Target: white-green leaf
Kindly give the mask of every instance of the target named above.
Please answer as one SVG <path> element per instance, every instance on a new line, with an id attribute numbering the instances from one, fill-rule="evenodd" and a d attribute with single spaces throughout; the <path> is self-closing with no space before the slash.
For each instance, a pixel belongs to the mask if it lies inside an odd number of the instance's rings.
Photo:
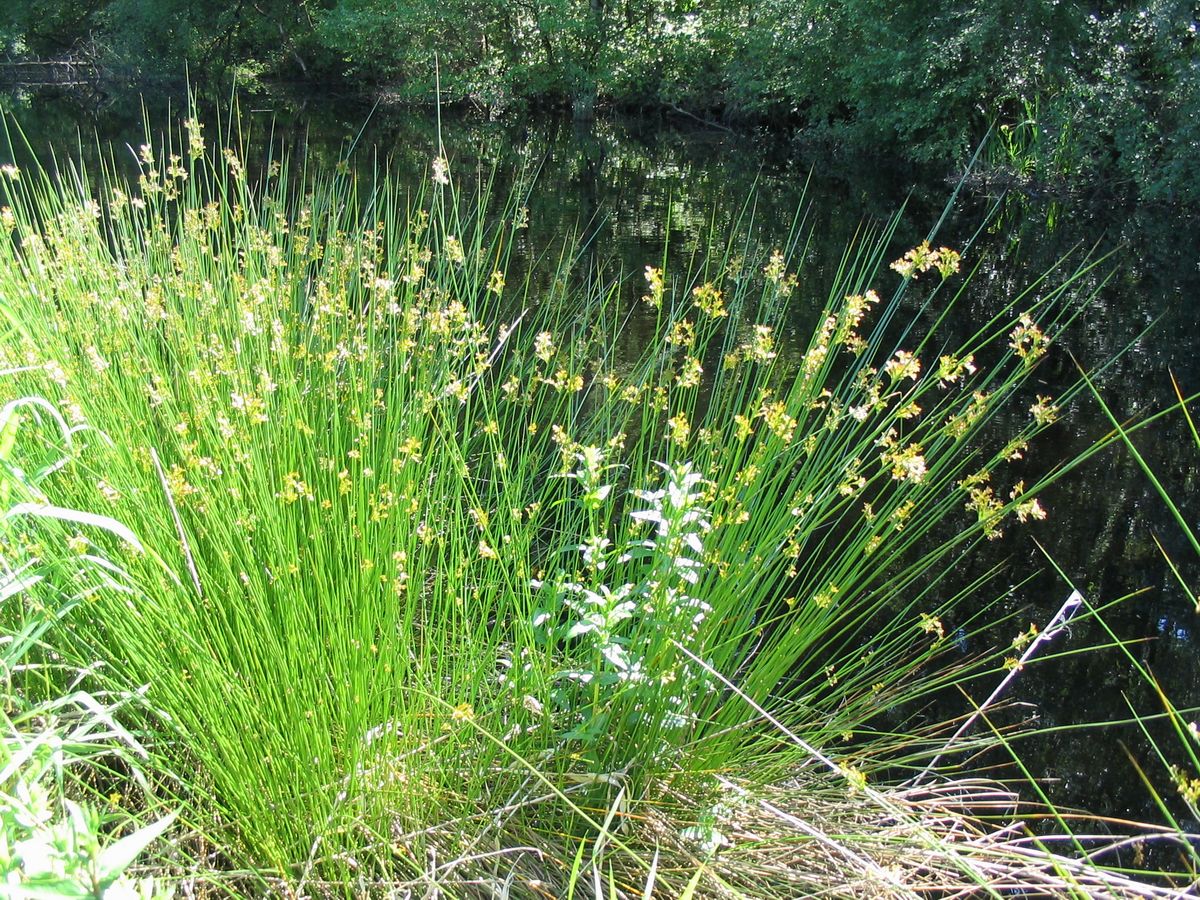
<path id="1" fill-rule="evenodd" d="M 115 535 L 140 552 L 144 550 L 143 545 L 129 528 L 114 518 L 52 505 L 28 502 L 15 505 L 4 514 L 5 520 L 24 515 L 55 519 L 103 529 Z"/>
<path id="2" fill-rule="evenodd" d="M 101 851 L 97 864 L 98 878 L 102 887 L 106 889 L 121 876 L 143 851 L 169 827 L 175 820 L 177 813 L 172 813 L 112 844 Z"/>
<path id="3" fill-rule="evenodd" d="M 90 890 L 72 879 L 56 876 L 50 876 L 34 881 L 27 881 L 23 884 L 7 887 L 14 900 L 73 900 L 73 898 L 89 898 L 93 896 Z"/>

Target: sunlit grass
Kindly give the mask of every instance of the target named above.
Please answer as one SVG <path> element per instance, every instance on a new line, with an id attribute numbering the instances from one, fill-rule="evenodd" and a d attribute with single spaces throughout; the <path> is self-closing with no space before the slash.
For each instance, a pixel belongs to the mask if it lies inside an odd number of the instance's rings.
<path id="1" fill-rule="evenodd" d="M 807 234 L 781 235 L 779 248 L 747 248 L 742 235 L 713 235 L 708 254 L 685 272 L 649 260 L 632 304 L 620 285 L 579 278 L 571 245 L 518 274 L 510 258 L 527 216 L 519 197 L 461 196 L 441 158 L 426 185 L 403 184 L 387 173 L 293 172 L 282 158 L 251 180 L 236 145 L 209 148 L 193 120 L 166 144 L 137 150 L 141 179 L 129 185 L 115 171 L 7 171 L 0 180 L 0 289 L 22 331 L 5 343 L 0 365 L 82 425 L 75 460 L 44 488 L 56 505 L 101 511 L 133 529 L 138 546 L 78 521 L 69 546 L 112 560 L 114 584 L 94 591 L 67 626 L 69 654 L 107 660 L 114 685 L 145 686 L 157 715 L 143 722 L 167 771 L 184 773 L 185 819 L 220 843 L 223 859 L 304 887 L 342 884 L 351 892 L 406 878 L 455 878 L 437 860 L 490 859 L 496 879 L 572 880 L 570 858 L 541 858 L 523 845 L 573 847 L 589 835 L 626 850 L 644 875 L 658 871 L 618 826 L 651 821 L 673 796 L 697 798 L 675 821 L 702 820 L 730 776 L 765 789 L 827 755 L 826 787 L 867 793 L 884 748 L 927 761 L 935 745 L 869 731 L 879 713 L 964 679 L 971 670 L 943 623 L 958 605 L 986 606 L 988 583 L 958 584 L 945 577 L 974 545 L 1046 513 L 1007 468 L 1056 417 L 1061 400 L 1024 391 L 1025 380 L 1080 306 L 1069 273 L 1009 303 L 950 343 L 945 328 L 970 283 L 957 251 L 923 244 L 888 266 L 893 223 L 861 233 L 830 285 L 808 286 L 801 267 Z M 1019 401 L 1028 411 L 1023 425 L 997 435 L 996 411 Z"/>

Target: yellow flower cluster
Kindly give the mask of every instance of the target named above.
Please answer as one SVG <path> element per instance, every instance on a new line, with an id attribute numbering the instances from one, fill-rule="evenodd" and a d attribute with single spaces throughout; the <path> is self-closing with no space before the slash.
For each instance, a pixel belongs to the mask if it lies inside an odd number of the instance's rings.
<path id="1" fill-rule="evenodd" d="M 1200 778 L 1190 777 L 1180 766 L 1172 766 L 1170 770 L 1172 778 L 1176 785 L 1178 792 L 1185 802 L 1194 807 L 1200 803 Z"/>
<path id="2" fill-rule="evenodd" d="M 977 373 L 973 355 L 970 354 L 960 359 L 952 355 L 943 355 L 939 358 L 938 377 L 939 383 L 944 386 L 958 382 L 961 378 Z"/>
<path id="3" fill-rule="evenodd" d="M 894 384 L 905 379 L 917 380 L 921 370 L 921 361 L 908 351 L 900 350 L 884 365 L 884 372 Z"/>
<path id="4" fill-rule="evenodd" d="M 881 455 L 881 460 L 885 468 L 890 468 L 892 479 L 914 483 L 920 483 L 925 477 L 927 473 L 927 467 L 922 445 L 914 442 L 902 448 L 895 446 L 886 449 Z"/>
<path id="5" fill-rule="evenodd" d="M 693 300 L 698 309 L 713 318 L 722 318 L 728 316 L 728 311 L 725 307 L 722 293 L 711 283 L 706 283 L 695 288 L 693 292 Z"/>
<path id="6" fill-rule="evenodd" d="M 1042 427 L 1047 426 L 1058 420 L 1059 409 L 1049 396 L 1037 395 L 1036 401 L 1030 408 L 1030 412 L 1037 426 Z"/>
<path id="7" fill-rule="evenodd" d="M 923 241 L 920 245 L 906 252 L 904 256 L 890 264 L 890 268 L 905 278 L 916 278 L 921 274 L 935 267 L 944 280 L 959 271 L 961 255 L 948 247 L 941 247 L 935 250 L 930 247 L 928 241 Z"/>
<path id="8" fill-rule="evenodd" d="M 644 270 L 644 274 L 647 284 L 648 292 L 642 297 L 643 301 L 656 308 L 661 307 L 664 294 L 664 274 L 662 269 L 647 265 Z"/>
<path id="9" fill-rule="evenodd" d="M 938 640 L 943 640 L 945 637 L 945 628 L 939 617 L 924 613 L 920 613 L 918 625 L 924 633 L 932 634 L 936 634 Z"/>
<path id="10" fill-rule="evenodd" d="M 1032 364 L 1047 352 L 1050 341 L 1038 325 L 1034 322 L 1029 314 L 1025 313 L 1019 318 L 1017 326 L 1011 332 L 1009 346 L 1019 358 L 1028 364 Z"/>

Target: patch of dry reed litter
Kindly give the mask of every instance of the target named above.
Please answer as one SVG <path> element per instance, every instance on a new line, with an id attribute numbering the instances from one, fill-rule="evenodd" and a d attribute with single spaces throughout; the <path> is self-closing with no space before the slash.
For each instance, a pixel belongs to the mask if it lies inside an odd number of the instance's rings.
<path id="1" fill-rule="evenodd" d="M 484 842 L 465 849 L 459 840 L 461 821 L 425 833 L 423 847 L 397 845 L 397 855 L 421 853 L 424 872 L 405 882 L 372 878 L 365 871 L 345 882 L 308 882 L 300 888 L 277 881 L 272 894 L 290 898 L 343 897 L 349 885 L 357 896 L 411 900 L 441 898 L 586 898 L 592 900 L 627 898 L 877 898 L 1058 897 L 1145 900 L 1199 896 L 1196 883 L 1162 876 L 1140 880 L 1116 869 L 1121 857 L 1133 858 L 1139 846 L 1183 841 L 1177 833 L 1140 827 L 1125 835 L 1075 835 L 1087 855 L 1052 852 L 1053 837 L 1030 835 L 1017 794 L 998 782 L 980 778 L 941 781 L 916 788 L 855 790 L 816 770 L 769 789 L 718 776 L 707 797 L 661 784 L 653 801 L 588 810 L 610 820 L 600 841 L 572 839 L 539 830 L 537 823 L 564 795 L 549 793 L 489 813 L 498 827 Z M 563 792 L 581 802 L 583 793 Z"/>
<path id="2" fill-rule="evenodd" d="M 844 786 L 800 780 L 770 789 L 742 789 L 729 781 L 730 793 L 741 797 L 725 831 L 730 843 L 709 862 L 716 877 L 705 889 L 704 896 L 797 897 L 945 898 L 996 895 L 1126 898 L 1177 897 L 1191 885 L 1143 882 L 1097 864 L 1119 848 L 1133 850 L 1132 842 L 1179 841 L 1176 833 L 1139 831 L 1136 835 L 1080 836 L 1089 858 L 1077 858 L 1039 848 L 1022 821 L 1015 817 L 1020 807 L 1017 795 L 995 781 L 965 778 L 926 786 L 848 793 Z"/>

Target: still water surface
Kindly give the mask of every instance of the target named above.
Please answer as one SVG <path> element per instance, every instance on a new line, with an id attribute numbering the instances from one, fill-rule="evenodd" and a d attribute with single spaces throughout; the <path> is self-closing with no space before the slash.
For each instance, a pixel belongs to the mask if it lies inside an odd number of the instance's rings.
<path id="1" fill-rule="evenodd" d="M 621 290 L 635 297 L 644 265 L 661 263 L 666 245 L 670 267 L 683 269 L 711 234 L 748 233 L 769 246 L 783 244 L 801 212 L 814 232 L 795 320 L 800 330 L 816 312 L 843 250 L 863 225 L 880 221 L 906 206 L 893 255 L 921 241 L 940 216 L 954 184 L 880 160 L 808 155 L 773 138 L 639 121 L 599 122 L 583 127 L 555 120 L 496 123 L 449 115 L 441 123 L 440 140 L 459 181 L 495 177 L 502 195 L 517 173 L 533 177 L 523 251 L 527 262 L 573 233 L 587 241 L 586 270 L 601 278 L 624 279 Z M 1038 195 L 1037 191 L 996 192 L 977 187 L 963 192 L 937 240 L 961 248 L 979 232 L 966 262 L 980 265 L 959 315 L 966 330 L 1071 253 L 1112 254 L 1084 280 L 1099 296 L 1073 327 L 1065 348 L 1088 368 L 1119 357 L 1104 374 L 1103 393 L 1119 416 L 1140 416 L 1170 403 L 1172 372 L 1185 392 L 1200 392 L 1200 221 L 1195 210 Z M 1193 586 L 1200 582 L 1200 563 L 1127 453 L 1113 448 L 1068 475 L 1043 497 L 1051 518 L 983 549 L 960 574 L 966 580 L 1001 562 L 1012 590 L 1001 603 L 1023 625 L 1046 622 L 1069 592 L 1033 543 L 1035 538 L 1095 604 L 1142 592 L 1109 611 L 1106 619 L 1152 670 L 1178 707 L 1200 707 L 1200 660 L 1196 614 L 1153 542 L 1157 536 Z M 1156 816 L 1123 748 L 1127 746 L 1153 773 L 1155 765 L 1136 726 L 1125 724 L 1082 733 L 1047 729 L 1130 717 L 1130 706 L 1142 713 L 1159 713 L 1159 704 L 1118 651 L 1105 650 L 1046 662 L 1022 674 L 1010 696 L 1036 714 L 1044 735 L 1021 746 L 1024 761 L 1057 801 L 1121 817 Z M 268 142 L 287 148 L 297 163 L 336 166 L 354 146 L 357 158 L 385 158 L 401 179 L 419 185 L 439 147 L 439 122 L 426 112 L 374 110 L 340 98 L 264 94 L 241 99 L 241 126 L 264 153 Z M 141 100 L 111 96 L 87 98 L 16 92 L 0 96 L 0 105 L 15 113 L 31 145 L 41 158 L 96 157 L 98 144 L 115 143 L 118 158 L 145 141 Z M 1138 445 L 1195 528 L 1200 528 L 1200 457 L 1178 415 L 1139 434 Z M 1081 400 L 1031 456 L 1030 475 L 1070 458 L 1108 429 L 1095 405 Z M 1071 359 L 1061 352 L 1038 370 L 1038 391 L 1058 394 L 1074 375 Z M 1054 649 L 1064 651 L 1106 640 L 1094 623 L 1082 622 Z M 145 100 L 150 122 L 178 119 L 179 98 Z M 971 644 L 1008 643 L 1017 627 L 1010 623 L 991 635 L 972 635 Z M 0 163 L 24 156 L 0 142 Z M 938 713 L 962 712 L 962 700 L 949 701 Z M 982 682 L 971 692 L 979 701 L 991 686 Z"/>

